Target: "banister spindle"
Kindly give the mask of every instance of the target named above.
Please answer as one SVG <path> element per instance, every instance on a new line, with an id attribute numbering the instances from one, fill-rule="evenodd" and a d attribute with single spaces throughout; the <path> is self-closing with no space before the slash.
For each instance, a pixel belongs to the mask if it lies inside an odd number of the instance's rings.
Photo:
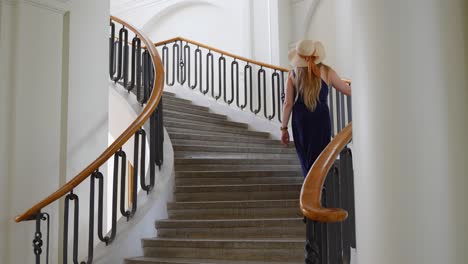
<path id="1" fill-rule="evenodd" d="M 206 56 L 206 89 L 201 93 L 206 94 L 208 93 L 211 88 L 212 92 L 213 95 L 214 91 L 214 63 L 213 54 L 209 51 Z"/>
<path id="2" fill-rule="evenodd" d="M 114 67 L 115 63 L 115 54 L 114 50 L 115 46 L 114 47 L 115 35 L 115 22 L 114 24 L 111 20 L 110 25 L 110 31 L 111 35 L 109 39 L 109 74 L 111 79 L 115 78 L 114 77 L 115 71 Z"/>
<path id="3" fill-rule="evenodd" d="M 226 93 L 226 60 L 222 53 L 218 60 L 218 95 L 215 95 L 214 90 L 214 88 L 212 92 L 212 97 L 216 99 L 217 101 L 221 96 L 223 92 L 224 96 Z"/>
<path id="4" fill-rule="evenodd" d="M 269 121 L 270 120 L 274 119 L 274 118 L 276 114 L 276 95 L 275 95 L 277 90 L 280 86 L 280 76 L 276 70 L 275 70 L 272 75 L 271 84 L 271 89 L 272 87 L 271 94 L 272 110 L 272 114 L 268 116 Z M 278 96 L 279 98 L 279 93 Z M 265 107 L 266 109 L 266 104 Z"/>
<path id="5" fill-rule="evenodd" d="M 261 67 L 258 71 L 258 108 L 255 112 L 255 114 L 257 114 L 261 111 L 262 105 L 261 106 L 262 99 L 261 101 L 262 95 L 261 97 L 262 91 L 262 87 L 263 89 L 263 101 L 264 115 L 267 119 L 267 115 L 266 110 L 267 112 L 266 105 L 266 73 L 263 67 Z"/>
<path id="6" fill-rule="evenodd" d="M 79 200 L 78 196 L 71 191 L 65 198 L 64 217 L 63 241 L 63 262 L 64 264 L 68 263 L 68 235 L 69 213 L 69 205 L 70 201 L 74 201 L 74 212 L 73 227 L 74 225 L 73 232 L 73 254 L 72 258 L 74 264 L 78 264 L 78 258 L 79 224 Z"/>
<path id="7" fill-rule="evenodd" d="M 281 122 L 282 122 L 282 111 L 283 105 L 285 98 L 285 89 L 284 91 L 285 81 L 284 76 L 285 72 L 283 71 L 282 70 L 280 75 L 281 79 L 280 84 L 278 87 L 278 100 L 277 104 L 278 108 L 278 121 Z"/>

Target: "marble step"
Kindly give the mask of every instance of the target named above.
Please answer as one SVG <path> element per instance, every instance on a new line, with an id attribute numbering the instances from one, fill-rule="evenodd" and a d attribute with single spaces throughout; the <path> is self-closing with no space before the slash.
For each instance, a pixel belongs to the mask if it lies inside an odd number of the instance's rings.
<path id="1" fill-rule="evenodd" d="M 279 159 L 267 158 L 260 158 L 261 156 L 259 154 L 258 158 L 228 158 L 224 155 L 220 156 L 216 157 L 214 156 L 212 157 L 196 157 L 198 158 L 190 157 L 184 158 L 180 157 L 176 157 L 174 162 L 176 166 L 181 165 L 201 165 L 205 164 L 228 165 L 242 165 L 253 164 L 262 165 L 266 164 L 285 165 L 299 165 L 299 161 L 295 155 L 290 158 Z"/>
<path id="2" fill-rule="evenodd" d="M 220 259 L 227 260 L 262 261 L 302 261 L 304 252 L 304 239 L 252 239 L 248 240 L 244 239 L 186 239 L 154 238 L 152 239 L 143 239 L 142 244 L 145 257 L 193 258 Z"/>
<path id="3" fill-rule="evenodd" d="M 236 122 L 218 119 L 209 118 L 205 117 L 199 117 L 201 116 L 195 117 L 195 114 L 194 117 L 181 117 L 165 116 L 164 121 L 174 122 L 186 124 L 197 125 L 213 126 L 222 127 L 238 128 L 247 129 L 249 125 L 242 123 Z"/>
<path id="4" fill-rule="evenodd" d="M 241 261 L 233 260 L 209 259 L 203 259 L 199 258 L 195 259 L 181 258 L 164 258 L 139 257 L 135 258 L 125 259 L 125 264 L 202 264 L 260 264 L 303 264 L 305 261 L 293 262 L 289 261 L 285 262 L 278 262 L 270 260 L 266 261 L 249 261 L 239 260 Z"/>
<path id="5" fill-rule="evenodd" d="M 198 133 L 209 136 L 220 136 L 243 137 L 256 137 L 266 139 L 270 137 L 269 133 L 246 130 L 235 130 L 227 128 L 221 128 L 210 126 L 193 126 L 181 124 L 177 124 L 173 123 L 168 124 L 165 121 L 165 126 L 171 138 L 174 133 L 181 134 L 179 133 L 191 134 Z"/>
<path id="6" fill-rule="evenodd" d="M 177 186 L 176 185 L 174 194 L 175 198 L 175 201 L 234 201 L 257 200 L 291 199 L 298 199 L 302 185 L 302 184 L 244 184 L 242 185 L 199 185 Z"/>
<path id="7" fill-rule="evenodd" d="M 238 177 L 240 178 L 220 177 L 215 178 L 213 177 L 209 177 L 203 178 L 202 176 L 195 178 L 181 178 L 177 177 L 175 180 L 176 185 L 228 185 L 251 184 L 298 184 L 303 183 L 303 176 L 291 177 Z"/>
<path id="8" fill-rule="evenodd" d="M 245 239 L 256 238 L 288 238 L 303 239 L 305 236 L 305 225 L 302 218 L 297 217 L 295 218 L 257 219 L 232 219 L 210 220 L 175 220 L 169 219 L 156 221 L 155 226 L 158 233 L 158 237 L 177 238 L 241 238 Z"/>
<path id="9" fill-rule="evenodd" d="M 179 202 L 172 202 L 168 204 L 168 214 L 170 219 L 180 219 L 184 220 L 193 219 L 249 219 L 280 218 L 288 218 L 303 217 L 299 207 L 298 195 L 295 199 L 279 200 L 262 200 L 240 201 L 221 201 Z"/>

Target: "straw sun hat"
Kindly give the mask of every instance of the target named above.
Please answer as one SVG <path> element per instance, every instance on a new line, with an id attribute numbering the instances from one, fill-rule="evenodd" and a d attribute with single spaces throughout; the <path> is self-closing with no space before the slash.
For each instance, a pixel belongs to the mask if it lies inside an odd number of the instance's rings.
<path id="1" fill-rule="evenodd" d="M 314 55 L 316 58 L 314 62 L 316 64 L 322 63 L 326 56 L 325 49 L 322 43 L 318 41 L 306 40 L 302 40 L 297 43 L 296 48 L 290 50 L 288 54 L 288 59 L 291 65 L 295 67 L 307 67 L 308 63 L 305 58 Z"/>

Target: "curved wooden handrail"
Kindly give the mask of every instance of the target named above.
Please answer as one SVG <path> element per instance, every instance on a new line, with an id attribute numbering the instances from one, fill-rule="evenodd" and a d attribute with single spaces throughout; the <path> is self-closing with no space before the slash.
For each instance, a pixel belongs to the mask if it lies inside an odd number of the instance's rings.
<path id="1" fill-rule="evenodd" d="M 126 130 L 95 160 L 66 184 L 50 195 L 20 215 L 15 218 L 15 222 L 21 222 L 32 218 L 46 206 L 59 199 L 63 196 L 70 192 L 91 175 L 95 171 L 100 167 L 122 147 L 143 125 L 150 117 L 155 110 L 160 101 L 163 92 L 164 82 L 164 72 L 161 60 L 156 48 L 152 45 L 152 41 L 142 32 L 130 24 L 112 15 L 110 19 L 123 25 L 138 35 L 144 44 L 149 47 L 149 51 L 155 70 L 155 81 L 153 87 L 153 91 L 145 107 L 142 112 Z"/>
<path id="2" fill-rule="evenodd" d="M 352 138 L 352 124 L 350 123 L 336 136 L 324 150 L 317 159 L 310 170 L 303 184 L 300 195 L 300 207 L 304 216 L 310 219 L 320 222 L 325 222 L 329 223 L 334 222 L 340 222 L 346 219 L 348 215 L 347 211 L 339 208 L 322 208 L 321 203 L 322 190 L 324 185 L 327 174 L 334 163 L 337 157 Z"/>
<path id="3" fill-rule="evenodd" d="M 155 46 L 159 46 L 163 45 L 177 41 L 182 41 L 190 43 L 197 46 L 202 47 L 215 52 L 243 61 L 253 64 L 285 72 L 289 72 L 289 69 L 269 64 L 257 61 L 250 59 L 231 53 L 212 47 L 195 41 L 181 37 L 178 37 L 170 39 L 154 43 Z"/>

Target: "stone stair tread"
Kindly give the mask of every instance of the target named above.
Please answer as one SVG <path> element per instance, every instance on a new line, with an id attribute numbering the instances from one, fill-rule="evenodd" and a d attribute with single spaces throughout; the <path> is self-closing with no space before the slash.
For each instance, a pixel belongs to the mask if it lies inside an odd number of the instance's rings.
<path id="1" fill-rule="evenodd" d="M 170 114 L 178 116 L 182 116 L 188 118 L 192 117 L 199 118 L 207 118 L 211 120 L 213 119 L 214 120 L 222 121 L 227 120 L 227 116 L 210 112 L 206 112 L 210 115 L 208 116 L 204 116 L 198 115 L 195 113 L 189 112 L 185 112 L 173 110 L 168 110 L 164 109 L 164 114 Z"/>
<path id="2" fill-rule="evenodd" d="M 193 151 L 210 152 L 210 151 L 215 152 L 225 152 L 229 153 L 233 152 L 242 151 L 246 153 L 268 153 L 275 154 L 273 153 L 288 154 L 294 154 L 296 153 L 295 149 L 290 148 L 274 147 L 269 147 L 265 146 L 261 147 L 257 146 L 211 146 L 207 145 L 183 144 L 173 144 L 175 149 L 188 151 L 189 150 Z"/>
<path id="3" fill-rule="evenodd" d="M 231 137 L 250 137 L 250 138 L 254 137 L 262 139 L 269 139 L 270 134 L 265 132 L 260 132 L 248 130 L 247 129 L 241 130 L 232 131 L 228 129 L 224 129 L 222 128 L 217 131 L 212 130 L 213 127 L 207 126 L 203 126 L 203 132 L 200 132 L 205 135 L 212 136 L 225 136 L 229 135 Z M 198 132 L 201 130 L 196 130 L 201 127 L 196 128 L 194 127 L 187 127 L 183 128 L 179 127 L 174 127 L 166 126 L 168 132 L 171 137 L 173 133 L 188 134 L 194 134 L 194 132 Z"/>
<path id="4" fill-rule="evenodd" d="M 210 141 L 216 142 L 220 141 L 223 142 L 254 143 L 265 142 L 265 144 L 270 144 L 272 143 L 277 144 L 281 143 L 277 140 L 266 138 L 261 138 L 253 136 L 233 135 L 224 135 L 224 134 L 216 136 L 208 135 L 206 133 L 202 133 L 197 131 L 191 131 L 189 132 L 183 132 L 185 133 L 178 132 L 174 132 L 170 133 L 171 139 L 183 139 L 196 140 L 206 142 L 212 142 Z"/>
<path id="5" fill-rule="evenodd" d="M 284 200 L 256 200 L 234 201 L 201 201 L 187 202 L 174 202 L 168 203 L 168 209 L 189 209 L 212 208 L 257 208 L 261 207 L 264 208 L 287 207 L 299 207 L 299 199 L 286 199 Z"/>
<path id="6" fill-rule="evenodd" d="M 163 91 L 163 96 L 166 95 L 167 96 L 171 96 L 175 97 L 177 95 L 175 93 L 167 91 Z"/>
<path id="7" fill-rule="evenodd" d="M 240 238 L 228 239 L 197 238 L 163 238 L 155 237 L 153 238 L 146 238 L 142 240 L 143 247 L 152 246 L 155 242 L 159 245 L 163 244 L 167 247 L 183 247 L 187 245 L 187 244 L 194 245 L 198 248 L 207 247 L 211 247 L 216 246 L 226 248 L 226 247 L 245 248 L 272 248 L 271 244 L 279 248 L 289 247 L 293 247 L 299 244 L 303 247 L 305 239 L 279 238 L 255 238 L 244 239 Z M 294 245 L 287 245 L 292 244 Z"/>
<path id="8" fill-rule="evenodd" d="M 272 158 L 250 158 L 230 157 L 222 156 L 216 155 L 218 156 L 200 157 L 181 157 L 179 156 L 175 157 L 175 164 L 187 164 L 198 163 L 198 164 L 202 163 L 213 162 L 219 164 L 225 162 L 243 162 L 244 165 L 246 163 L 244 162 L 251 163 L 270 162 L 287 161 L 292 163 L 297 162 L 297 158 L 295 156 L 290 158 L 289 157 L 276 159 Z"/>
<path id="9" fill-rule="evenodd" d="M 208 118 L 210 117 L 204 117 L 200 120 L 192 119 L 189 118 L 195 118 L 193 117 L 182 118 L 180 117 L 179 117 L 168 116 L 164 117 L 166 121 L 176 122 L 188 124 L 204 125 L 217 126 L 227 127 L 238 128 L 248 128 L 248 124 L 237 122 L 227 120 Z"/>
<path id="10" fill-rule="evenodd" d="M 141 257 L 131 258 L 125 261 L 129 264 L 134 263 L 141 264 L 139 263 L 160 264 L 264 264 L 268 263 L 279 264 L 301 264 L 304 262 L 286 262 L 264 261 L 254 261 L 234 260 L 230 260 L 208 259 L 200 259 L 178 258 L 163 258 Z"/>
<path id="11" fill-rule="evenodd" d="M 250 167 L 246 168 L 247 165 L 238 165 L 238 168 L 224 168 L 222 167 L 231 166 L 237 166 L 235 165 L 210 165 L 213 167 L 208 168 L 186 169 L 182 169 L 178 170 L 179 174 L 181 172 L 226 172 L 230 171 L 241 172 L 253 172 L 251 171 L 264 172 L 265 168 L 261 167 L 264 165 L 255 165 L 255 167 Z M 301 171 L 301 170 L 300 166 L 282 165 L 268 165 L 263 167 L 268 167 L 272 171 L 283 171 L 287 172 L 294 171 Z M 211 166 L 209 165 L 200 165 L 200 167 L 203 166 Z"/>
<path id="12" fill-rule="evenodd" d="M 227 171 L 223 170 L 197 171 L 190 171 L 190 170 L 182 172 L 180 171 L 176 171 L 176 177 L 192 178 L 203 177 L 205 178 L 210 177 L 220 177 L 219 175 L 223 175 L 222 177 L 263 177 L 261 176 L 270 177 L 284 177 L 288 176 L 291 177 L 302 176 L 301 170 L 292 171 L 290 170 L 284 171 L 280 171 L 271 169 L 267 170 L 254 170 L 251 169 L 247 170 L 235 170 L 237 171 L 231 170 Z"/>
<path id="13" fill-rule="evenodd" d="M 226 126 L 214 124 L 197 122 L 184 122 L 184 123 L 168 120 L 164 120 L 164 124 L 167 128 L 172 129 L 182 129 L 191 130 L 208 131 L 221 133 L 240 134 L 248 134 L 265 136 L 269 136 L 269 133 L 265 132 L 261 132 L 249 130 L 246 128 L 240 128 L 230 126 Z"/>
<path id="14" fill-rule="evenodd" d="M 303 218 L 297 217 L 292 217 L 288 218 L 273 218 L 233 219 L 168 219 L 155 221 L 158 228 L 172 228 L 179 227 L 179 225 L 183 225 L 184 228 L 203 228 L 209 225 L 209 228 L 220 227 L 230 228 L 231 227 L 254 227 L 259 226 L 263 227 L 268 226 L 273 226 L 287 222 L 298 222 L 302 224 Z"/>

